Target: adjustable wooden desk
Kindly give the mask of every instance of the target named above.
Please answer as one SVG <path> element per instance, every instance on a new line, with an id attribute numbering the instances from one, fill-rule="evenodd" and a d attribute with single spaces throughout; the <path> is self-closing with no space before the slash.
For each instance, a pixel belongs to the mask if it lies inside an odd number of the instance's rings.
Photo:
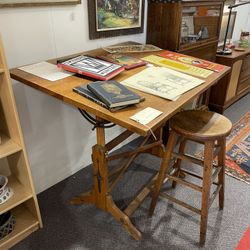
<path id="1" fill-rule="evenodd" d="M 162 158 L 162 164 L 164 164 L 165 158 L 165 153 L 161 138 L 162 138 L 162 128 L 166 122 L 186 104 L 197 96 L 205 91 L 213 85 L 227 73 L 229 72 L 229 67 L 225 67 L 223 71 L 219 73 L 214 73 L 207 78 L 203 84 L 191 90 L 183 95 L 176 101 L 170 101 L 148 94 L 138 91 L 138 93 L 146 98 L 145 101 L 114 113 L 73 92 L 71 88 L 91 81 L 75 76 L 71 76 L 61 80 L 52 83 L 46 80 L 18 69 L 12 69 L 10 72 L 12 78 L 20 82 L 61 100 L 66 103 L 86 111 L 95 116 L 98 121 L 109 121 L 127 129 L 127 130 L 108 143 L 105 140 L 105 129 L 102 127 L 96 127 L 96 138 L 97 142 L 92 149 L 93 173 L 93 187 L 89 192 L 78 195 L 71 200 L 72 204 L 77 204 L 90 203 L 101 209 L 108 212 L 113 215 L 115 219 L 121 222 L 126 230 L 137 240 L 141 238 L 141 234 L 131 222 L 129 216 L 138 208 L 140 204 L 150 192 L 150 185 L 153 185 L 154 177 L 149 185 L 141 190 L 139 194 L 128 206 L 124 211 L 120 210 L 113 201 L 111 191 L 137 155 L 140 153 L 145 152 L 157 155 Z M 123 141 L 134 133 L 146 137 L 137 149 L 127 152 L 119 153 L 110 155 L 110 151 L 117 146 Z M 164 113 L 148 124 L 148 128 L 128 118 L 146 107 L 152 107 Z M 122 157 L 126 157 L 125 163 L 118 169 L 108 171 L 108 162 Z M 113 79 L 120 81 L 144 69 L 146 67 L 140 67 L 135 69 L 123 72 Z M 99 49 L 85 53 L 78 53 L 92 55 L 102 54 L 103 50 Z M 153 141 L 149 139 L 151 135 L 149 128 L 155 132 L 157 136 L 157 140 Z M 150 54 L 157 54 L 157 52 L 152 53 L 132 54 L 140 58 Z"/>

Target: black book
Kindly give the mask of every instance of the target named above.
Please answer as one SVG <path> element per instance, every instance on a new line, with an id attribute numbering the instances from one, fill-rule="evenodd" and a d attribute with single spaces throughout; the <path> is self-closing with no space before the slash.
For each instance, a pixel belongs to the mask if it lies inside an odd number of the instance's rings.
<path id="1" fill-rule="evenodd" d="M 114 111 L 116 111 L 124 108 L 128 106 L 123 106 L 114 108 L 110 108 L 103 102 L 94 94 L 92 92 L 88 90 L 87 85 L 82 85 L 80 86 L 74 87 L 73 90 L 75 92 L 82 96 L 87 98 L 92 101 L 102 106 L 103 107 L 108 109 L 113 112 Z"/>
<path id="2" fill-rule="evenodd" d="M 125 106 L 138 103 L 140 102 L 141 97 L 137 94 L 133 92 L 123 85 L 116 81 L 112 80 L 110 81 L 98 81 L 90 83 L 87 85 L 88 89 L 92 92 L 102 101 L 110 108 Z"/>

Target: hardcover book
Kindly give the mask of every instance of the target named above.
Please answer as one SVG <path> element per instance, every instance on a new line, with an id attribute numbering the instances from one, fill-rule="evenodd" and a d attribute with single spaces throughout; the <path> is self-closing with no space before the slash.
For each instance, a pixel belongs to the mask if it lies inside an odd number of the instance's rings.
<path id="1" fill-rule="evenodd" d="M 87 85 L 88 89 L 92 92 L 100 99 L 110 108 L 112 108 L 134 104 L 139 103 L 141 98 L 139 95 L 131 91 L 126 87 L 122 85 L 116 81 L 99 81 L 95 82 L 92 82 Z"/>
<path id="2" fill-rule="evenodd" d="M 90 100 L 100 105 L 105 108 L 109 109 L 111 112 L 119 110 L 124 108 L 128 106 L 123 106 L 114 108 L 110 108 L 102 101 L 93 93 L 89 90 L 88 91 L 87 85 L 82 85 L 73 88 L 73 91 L 84 97 L 85 97 Z"/>
<path id="3" fill-rule="evenodd" d="M 126 55 L 120 54 L 107 54 L 105 55 L 99 56 L 99 58 L 110 62 L 118 64 L 122 66 L 127 70 L 137 67 L 146 65 L 147 63 L 141 59 Z"/>
<path id="4" fill-rule="evenodd" d="M 56 65 L 68 71 L 84 75 L 95 78 L 95 79 L 104 80 L 108 80 L 112 78 L 124 70 L 124 68 L 120 65 L 109 62 L 91 57 L 82 55 L 77 57 L 69 59 L 63 62 L 60 62 Z"/>
<path id="5" fill-rule="evenodd" d="M 99 99 L 95 94 L 88 90 L 87 85 L 82 85 L 80 86 L 75 87 L 74 86 L 73 91 L 79 94 L 96 103 L 106 108 L 108 108 L 108 106 Z"/>

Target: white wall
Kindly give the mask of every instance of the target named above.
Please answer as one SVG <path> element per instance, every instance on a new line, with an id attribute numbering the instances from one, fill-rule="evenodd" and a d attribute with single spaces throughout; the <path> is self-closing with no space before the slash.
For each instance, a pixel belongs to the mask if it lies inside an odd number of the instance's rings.
<path id="1" fill-rule="evenodd" d="M 250 32 L 250 4 L 246 4 L 248 5 L 243 5 L 232 9 L 232 10 L 237 12 L 235 23 L 232 40 L 234 42 L 238 41 L 240 38 L 241 30 Z M 226 6 L 224 9 L 224 12 L 229 12 L 228 8 Z M 241 2 L 237 1 L 236 0 L 236 4 Z"/>
<path id="2" fill-rule="evenodd" d="M 91 127 L 81 116 L 79 112 L 74 108 L 27 86 L 13 81 L 14 90 L 17 106 L 25 141 L 36 191 L 38 193 L 57 183 L 90 163 L 91 147 L 96 143 L 95 138 L 95 132 L 92 132 Z M 18 8 L 0 9 L 0 31 L 4 44 L 9 68 L 17 67 L 23 65 L 33 63 L 52 58 L 63 56 L 120 42 L 132 40 L 145 43 L 145 33 L 141 34 L 94 40 L 89 41 L 88 34 L 87 1 L 82 0 L 82 4 L 69 6 Z M 107 139 L 119 132 L 121 128 L 109 129 Z"/>
<path id="3" fill-rule="evenodd" d="M 240 38 L 241 30 L 244 31 L 249 31 L 250 33 L 250 4 L 245 5 L 241 6 L 240 6 L 234 9 L 235 11 L 236 9 L 237 13 L 234 30 L 233 35 L 232 41 L 238 41 Z"/>

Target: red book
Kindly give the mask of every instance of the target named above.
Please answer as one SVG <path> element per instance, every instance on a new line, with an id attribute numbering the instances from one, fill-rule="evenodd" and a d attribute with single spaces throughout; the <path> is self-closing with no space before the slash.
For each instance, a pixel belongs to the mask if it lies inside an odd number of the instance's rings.
<path id="1" fill-rule="evenodd" d="M 103 80 L 108 80 L 112 78 L 124 70 L 124 69 L 125 68 L 120 65 L 109 62 L 91 57 L 82 55 L 59 63 L 58 62 L 57 66 L 63 68 L 63 69 L 71 72 L 80 74 L 88 76 L 96 79 Z"/>
<path id="2" fill-rule="evenodd" d="M 188 64 L 202 68 L 203 68 L 217 72 L 219 72 L 223 70 L 225 66 L 208 61 L 200 59 L 186 55 L 180 54 L 173 52 L 169 51 L 165 51 L 161 53 L 158 55 L 169 59 L 187 64 Z"/>

